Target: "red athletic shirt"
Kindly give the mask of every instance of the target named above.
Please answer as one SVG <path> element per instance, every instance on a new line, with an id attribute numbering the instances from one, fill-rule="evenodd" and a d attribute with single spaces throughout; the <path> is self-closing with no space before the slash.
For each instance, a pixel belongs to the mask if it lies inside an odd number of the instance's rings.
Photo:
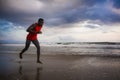
<path id="1" fill-rule="evenodd" d="M 28 36 L 27 34 L 27 40 L 37 40 L 37 33 L 32 33 L 29 32 Z M 36 23 L 35 32 L 37 32 L 41 31 L 42 26 L 38 26 Z"/>

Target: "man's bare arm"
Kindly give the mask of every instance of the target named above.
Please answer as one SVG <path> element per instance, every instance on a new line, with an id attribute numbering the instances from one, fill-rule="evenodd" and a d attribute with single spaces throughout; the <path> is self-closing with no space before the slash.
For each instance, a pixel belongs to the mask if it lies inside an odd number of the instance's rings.
<path id="1" fill-rule="evenodd" d="M 33 24 L 25 31 L 32 33 L 36 33 L 34 29 L 35 28 L 35 24 Z"/>
<path id="2" fill-rule="evenodd" d="M 42 31 L 40 31 L 36 33 L 41 34 L 42 34 Z"/>

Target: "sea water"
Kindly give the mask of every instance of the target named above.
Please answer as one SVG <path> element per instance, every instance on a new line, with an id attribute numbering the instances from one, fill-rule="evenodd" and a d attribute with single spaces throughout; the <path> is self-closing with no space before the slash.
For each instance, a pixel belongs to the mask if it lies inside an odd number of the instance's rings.
<path id="1" fill-rule="evenodd" d="M 112 43 L 114 42 L 110 43 L 112 42 L 59 42 L 53 43 L 47 42 L 45 43 L 46 42 L 40 44 L 41 48 L 41 54 L 45 55 L 49 54 L 50 55 L 58 55 L 56 54 L 65 55 L 118 55 L 119 57 L 120 53 L 120 43 L 116 42 Z M 0 44 L 0 53 L 18 53 L 24 48 L 25 44 Z M 31 45 L 27 51 L 25 52 L 28 54 L 36 54 L 36 49 L 34 45 L 32 43 Z"/>

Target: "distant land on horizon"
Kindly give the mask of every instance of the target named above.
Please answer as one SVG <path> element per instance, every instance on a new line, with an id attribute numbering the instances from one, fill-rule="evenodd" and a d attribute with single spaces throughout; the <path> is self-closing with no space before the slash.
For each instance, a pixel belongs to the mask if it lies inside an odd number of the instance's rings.
<path id="1" fill-rule="evenodd" d="M 116 44 L 120 45 L 120 42 L 83 42 L 79 41 L 81 42 L 39 42 L 42 43 L 50 43 L 61 44 L 65 45 L 74 44 Z M 26 42 L 24 41 L 25 42 L 21 41 L 7 41 L 9 40 L 5 41 L 6 40 L 2 41 L 4 40 L 0 40 L 0 44 L 24 44 Z"/>

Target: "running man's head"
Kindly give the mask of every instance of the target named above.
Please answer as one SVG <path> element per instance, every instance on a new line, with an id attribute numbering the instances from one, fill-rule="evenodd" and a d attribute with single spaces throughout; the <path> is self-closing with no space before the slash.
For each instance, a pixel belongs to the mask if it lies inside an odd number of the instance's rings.
<path id="1" fill-rule="evenodd" d="M 42 25 L 41 26 L 44 24 L 44 19 L 40 18 L 38 20 L 38 25 Z"/>

